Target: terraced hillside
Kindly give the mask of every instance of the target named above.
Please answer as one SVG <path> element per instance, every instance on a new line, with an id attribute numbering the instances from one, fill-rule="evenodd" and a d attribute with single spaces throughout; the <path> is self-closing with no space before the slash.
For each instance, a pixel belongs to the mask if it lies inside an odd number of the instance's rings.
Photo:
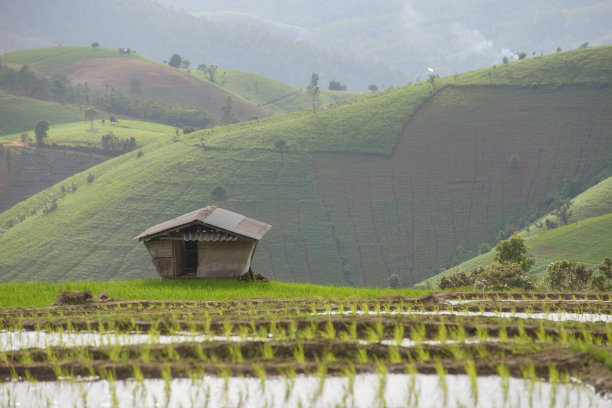
<path id="1" fill-rule="evenodd" d="M 142 158 L 130 153 L 90 169 L 97 179 L 88 184 L 83 174 L 66 181 L 79 185 L 75 193 L 61 194 L 57 185 L 0 215 L 0 228 L 8 230 L 0 236 L 1 280 L 48 279 L 52 280 L 151 277 L 156 275 L 145 248 L 131 239 L 149 226 L 211 203 L 274 225 L 259 245 L 253 268 L 274 279 L 323 283 L 384 286 L 389 275 L 398 272 L 404 285 L 418 283 L 439 268 L 474 250 L 479 242 L 493 242 L 499 234 L 539 208 L 544 201 L 562 191 L 566 178 L 585 185 L 605 169 L 612 150 L 612 47 L 603 47 L 520 61 L 502 66 L 353 99 L 316 113 L 301 112 L 194 133 L 175 141 L 146 146 Z M 39 212 L 8 229 L 8 221 L 46 206 L 52 194 L 58 197 L 56 210 L 46 215 Z M 220 185 L 226 194 L 215 201 L 211 192 Z"/>
<path id="2" fill-rule="evenodd" d="M 90 122 L 83 121 L 66 124 L 52 125 L 45 141 L 47 148 L 40 148 L 22 145 L 19 133 L 0 136 L 0 211 L 6 210 L 28 197 L 37 193 L 71 176 L 82 172 L 108 159 L 115 153 L 103 151 L 102 138 L 110 133 L 119 140 L 133 138 L 137 148 L 163 140 L 170 140 L 175 134 L 175 127 L 123 119 L 116 125 L 98 123 L 90 129 Z M 27 133 L 29 138 L 34 138 L 32 130 Z M 72 186 L 66 183 L 67 189 Z"/>
<path id="3" fill-rule="evenodd" d="M 221 107 L 228 96 L 233 98 L 233 115 L 239 120 L 246 120 L 256 117 L 265 117 L 271 115 L 268 111 L 251 104 L 212 84 L 198 79 L 184 72 L 134 54 L 121 54 L 116 50 L 102 48 L 72 47 L 57 47 L 43 49 L 20 51 L 2 55 L 2 61 L 12 66 L 27 64 L 34 71 L 47 77 L 58 71 L 66 74 L 73 84 L 86 82 L 91 90 L 109 92 L 114 88 L 120 89 L 126 93 L 130 92 L 130 82 L 136 78 L 140 83 L 143 97 L 157 100 L 166 104 L 175 103 L 184 106 L 192 106 L 210 113 L 214 117 L 218 119 L 222 117 Z"/>

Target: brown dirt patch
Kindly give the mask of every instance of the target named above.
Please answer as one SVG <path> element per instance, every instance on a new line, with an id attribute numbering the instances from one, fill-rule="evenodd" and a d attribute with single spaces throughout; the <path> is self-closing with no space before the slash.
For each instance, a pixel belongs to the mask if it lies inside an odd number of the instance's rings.
<path id="1" fill-rule="evenodd" d="M 110 57 L 98 58 L 82 58 L 63 67 L 62 71 L 66 74 L 73 84 L 87 82 L 91 90 L 104 91 L 108 88 L 109 93 L 113 87 L 129 94 L 131 79 L 138 79 L 141 85 L 143 97 L 154 99 L 166 104 L 175 103 L 184 106 L 193 106 L 211 113 L 217 119 L 222 116 L 221 107 L 226 97 L 231 96 L 233 103 L 233 113 L 240 120 L 246 120 L 256 117 L 260 118 L 270 116 L 269 112 L 244 101 L 222 89 L 183 72 L 165 65 L 137 58 L 114 58 Z"/>

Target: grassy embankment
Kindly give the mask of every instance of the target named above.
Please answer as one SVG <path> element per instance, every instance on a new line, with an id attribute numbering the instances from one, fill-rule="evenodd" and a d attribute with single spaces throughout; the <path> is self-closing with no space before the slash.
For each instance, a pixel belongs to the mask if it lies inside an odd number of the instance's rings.
<path id="1" fill-rule="evenodd" d="M 0 284 L 0 308 L 17 307 L 38 307 L 51 305 L 60 293 L 65 291 L 84 290 L 91 290 L 94 296 L 101 291 L 108 291 L 110 298 L 117 300 L 148 300 L 189 301 L 251 299 L 281 299 L 346 300 L 373 299 L 385 297 L 402 296 L 416 297 L 427 294 L 426 290 L 340 287 L 276 282 L 257 282 L 251 283 L 223 280 L 133 280 L 129 281 L 87 281 L 54 283 L 50 282 L 38 282 L 4 283 Z"/>
<path id="2" fill-rule="evenodd" d="M 475 249 L 479 242 L 492 242 L 502 228 L 536 212 L 541 203 L 562 190 L 566 177 L 585 183 L 603 170 L 610 153 L 608 88 L 600 72 L 610 72 L 611 46 L 530 59 L 462 75 L 358 97 L 313 115 L 307 111 L 193 133 L 171 143 L 161 142 L 143 149 L 143 157 L 127 154 L 90 170 L 97 180 L 87 185 L 82 174 L 74 177 L 78 192 L 59 196 L 59 184 L 0 215 L 0 228 L 20 213 L 28 217 L 1 235 L 2 280 L 65 280 L 150 277 L 156 276 L 145 248 L 131 239 L 149 226 L 211 203 L 272 224 L 273 229 L 260 244 L 255 258 L 255 270 L 271 278 L 287 281 L 383 286 L 389 274 L 398 272 L 404 285 L 421 281 L 435 268 Z M 50 200 L 53 194 L 59 197 L 57 210 L 50 215 L 29 215 Z M 521 167 L 513 170 L 508 163 L 511 154 L 520 155 Z M 216 202 L 211 193 L 216 186 L 222 186 L 227 194 Z M 550 65 L 569 74 L 550 75 L 544 68 Z M 576 75 L 575 67 L 592 60 L 592 66 Z"/>

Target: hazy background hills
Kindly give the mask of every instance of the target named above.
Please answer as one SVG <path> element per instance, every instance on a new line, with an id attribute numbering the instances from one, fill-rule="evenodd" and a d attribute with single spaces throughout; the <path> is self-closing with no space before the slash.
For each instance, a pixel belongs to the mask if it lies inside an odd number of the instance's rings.
<path id="1" fill-rule="evenodd" d="M 442 76 L 500 63 L 502 57 L 525 51 L 529 55 L 555 52 L 557 48 L 572 49 L 585 42 L 596 45 L 612 43 L 612 3 L 602 0 L 574 1 L 502 1 L 484 0 L 464 2 L 390 0 L 383 2 L 368 0 L 327 2 L 323 5 L 293 0 L 257 2 L 231 0 L 219 3 L 208 0 L 138 0 L 125 3 L 117 0 L 93 1 L 60 0 L 52 2 L 37 0 L 12 1 L 2 0 L 0 48 L 5 51 L 53 44 L 88 45 L 95 40 L 108 47 L 130 47 L 159 61 L 167 60 L 175 51 L 197 64 L 214 64 L 223 68 L 249 71 L 293 85 L 306 86 L 313 71 L 319 74 L 324 88 L 331 79 L 348 85 L 349 90 L 365 90 L 371 83 L 381 88 L 426 79 L 429 66 Z"/>

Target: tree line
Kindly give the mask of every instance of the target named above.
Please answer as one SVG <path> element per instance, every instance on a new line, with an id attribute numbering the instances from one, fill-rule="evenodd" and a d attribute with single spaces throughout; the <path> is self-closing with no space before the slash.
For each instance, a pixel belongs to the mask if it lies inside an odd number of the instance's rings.
<path id="1" fill-rule="evenodd" d="M 469 274 L 462 270 L 455 271 L 442 277 L 439 284 L 439 289 L 453 289 L 463 287 L 471 287 L 477 290 L 505 290 L 514 288 L 528 290 L 532 289 L 545 288 L 553 290 L 568 290 L 577 291 L 589 288 L 600 291 L 608 291 L 612 289 L 612 260 L 608 257 L 598 267 L 598 271 L 590 270 L 585 264 L 565 259 L 555 261 L 549 264 L 546 274 L 541 282 L 529 272 L 535 263 L 535 259 L 528 257 L 524 238 L 516 232 L 509 239 L 500 241 L 495 248 L 496 253 L 495 260 L 487 266 L 474 268 Z"/>

